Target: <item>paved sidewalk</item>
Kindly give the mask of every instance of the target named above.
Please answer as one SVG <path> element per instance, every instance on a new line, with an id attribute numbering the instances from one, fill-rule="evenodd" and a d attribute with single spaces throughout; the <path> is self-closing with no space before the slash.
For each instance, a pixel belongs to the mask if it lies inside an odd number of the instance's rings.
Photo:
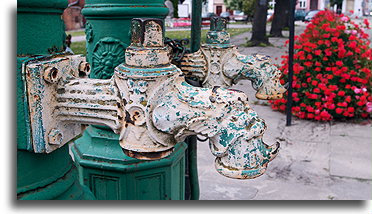
<path id="1" fill-rule="evenodd" d="M 208 143 L 198 142 L 198 167 L 200 186 L 200 200 L 207 200 L 343 200 L 372 200 L 372 150 L 371 146 L 372 132 L 371 124 L 336 123 L 312 122 L 293 118 L 292 126 L 285 126 L 286 120 L 285 115 L 270 108 L 265 101 L 258 101 L 254 96 L 255 92 L 252 88 L 249 81 L 242 81 L 233 88 L 244 91 L 249 97 L 251 106 L 267 123 L 268 129 L 264 135 L 264 141 L 270 145 L 278 141 L 282 144 L 278 157 L 269 164 L 266 174 L 252 180 L 245 180 L 229 179 L 218 174 L 214 167 L 214 156 L 210 153 Z M 275 46 L 265 47 L 239 48 L 240 52 L 246 54 L 260 53 L 270 55 L 275 63 L 280 63 L 280 57 L 287 50 L 282 46 L 287 38 L 270 38 L 270 42 Z M 234 44 L 240 44 L 245 42 L 245 37 L 251 38 L 249 32 L 231 39 Z M 304 29 L 304 26 L 296 26 L 297 34 Z"/>

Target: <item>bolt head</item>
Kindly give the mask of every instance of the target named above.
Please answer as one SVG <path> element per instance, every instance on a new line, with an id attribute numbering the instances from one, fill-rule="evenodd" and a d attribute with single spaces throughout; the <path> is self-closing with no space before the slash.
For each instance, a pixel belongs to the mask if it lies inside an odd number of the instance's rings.
<path id="1" fill-rule="evenodd" d="M 49 142 L 47 143 L 54 145 L 61 145 L 63 140 L 63 135 L 60 130 L 56 129 L 53 129 L 49 132 L 48 136 L 48 140 Z"/>
<path id="2" fill-rule="evenodd" d="M 46 67 L 44 70 L 44 74 L 43 76 L 45 81 L 49 83 L 54 83 L 58 82 L 59 78 L 59 72 L 57 68 L 55 67 Z"/>
<path id="3" fill-rule="evenodd" d="M 90 64 L 88 62 L 82 61 L 79 65 L 78 72 L 79 70 L 79 77 L 85 77 L 89 75 L 90 73 Z"/>

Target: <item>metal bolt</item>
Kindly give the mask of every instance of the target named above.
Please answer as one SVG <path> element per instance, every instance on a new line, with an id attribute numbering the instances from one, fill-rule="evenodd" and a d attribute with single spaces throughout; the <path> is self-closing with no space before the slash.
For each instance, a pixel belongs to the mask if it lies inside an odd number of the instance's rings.
<path id="1" fill-rule="evenodd" d="M 140 47 L 142 46 L 147 47 L 163 47 L 164 45 L 163 32 L 163 22 L 161 19 L 151 18 L 136 18 L 132 19 L 131 37 L 131 41 L 132 45 Z"/>
<path id="2" fill-rule="evenodd" d="M 55 67 L 47 67 L 46 69 L 45 67 L 43 78 L 44 76 L 44 80 L 49 83 L 56 83 L 58 80 L 58 69 Z"/>
<path id="3" fill-rule="evenodd" d="M 62 144 L 63 136 L 61 132 L 59 132 L 61 131 L 57 129 L 53 129 L 49 132 L 48 136 L 48 140 L 49 142 L 47 143 L 54 145 L 58 145 Z"/>
<path id="4" fill-rule="evenodd" d="M 88 62 L 82 61 L 79 65 L 78 71 L 79 73 L 79 77 L 85 77 L 89 75 L 90 73 L 90 64 Z"/>

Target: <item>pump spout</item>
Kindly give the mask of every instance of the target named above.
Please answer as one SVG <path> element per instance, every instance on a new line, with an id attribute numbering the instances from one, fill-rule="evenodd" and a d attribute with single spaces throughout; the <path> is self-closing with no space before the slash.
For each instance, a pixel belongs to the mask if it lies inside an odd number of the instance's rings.
<path id="1" fill-rule="evenodd" d="M 202 135 L 210 139 L 210 148 L 213 155 L 216 156 L 215 166 L 218 172 L 225 176 L 232 178 L 249 179 L 262 175 L 265 171 L 269 162 L 275 158 L 278 153 L 279 144 L 270 147 L 263 142 L 262 137 L 266 127 L 264 120 L 259 117 L 249 106 L 247 96 L 242 92 L 216 87 L 213 89 L 193 87 L 185 82 L 181 76 L 175 79 L 174 86 L 167 92 L 162 101 L 155 105 L 151 116 L 154 128 L 160 132 L 169 134 L 169 141 L 180 142 L 190 135 Z"/>
<path id="2" fill-rule="evenodd" d="M 195 87 L 185 82 L 185 75 L 175 66 L 171 64 L 167 54 L 167 50 L 164 46 L 163 33 L 161 20 L 155 19 L 132 19 L 132 42 L 126 52 L 126 58 L 124 63 L 115 68 L 114 78 L 124 104 L 122 112 L 126 112 L 121 125 L 120 143 L 125 153 L 131 157 L 151 160 L 165 157 L 171 153 L 175 144 L 182 141 L 188 136 L 197 134 L 210 138 L 211 153 L 216 156 L 216 169 L 223 175 L 233 178 L 253 178 L 262 174 L 271 160 L 276 156 L 278 148 L 270 147 L 263 143 L 262 136 L 266 128 L 264 121 L 250 108 L 247 96 L 241 92 L 217 87 L 213 88 L 205 88 Z M 236 174 L 238 168 L 241 174 Z"/>
<path id="3" fill-rule="evenodd" d="M 238 53 L 236 46 L 230 44 L 230 36 L 226 29 L 226 25 L 227 21 L 223 18 L 219 17 L 211 17 L 211 29 L 207 34 L 207 43 L 203 44 L 198 52 L 190 54 L 185 54 L 183 58 L 179 61 L 179 66 L 186 76 L 199 79 L 202 83 L 203 87 L 213 88 L 214 86 L 229 87 L 243 79 L 251 80 L 253 88 L 257 91 L 256 96 L 259 99 L 280 99 L 286 91 L 286 88 L 280 83 L 281 71 L 271 62 L 270 57 L 258 54 L 250 55 L 245 55 Z"/>

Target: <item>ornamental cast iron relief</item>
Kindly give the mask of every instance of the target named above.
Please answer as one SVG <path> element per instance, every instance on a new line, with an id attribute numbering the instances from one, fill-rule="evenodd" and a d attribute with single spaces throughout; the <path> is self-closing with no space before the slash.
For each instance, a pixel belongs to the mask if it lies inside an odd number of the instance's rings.
<path id="1" fill-rule="evenodd" d="M 93 36 L 94 36 L 93 32 L 93 28 L 91 24 L 88 22 L 87 21 L 85 27 L 86 41 L 89 43 L 93 41 Z"/>
<path id="2" fill-rule="evenodd" d="M 114 68 L 124 61 L 125 51 L 125 44 L 119 40 L 111 37 L 105 37 L 97 42 L 93 50 L 92 57 L 92 67 L 93 69 L 90 78 L 106 79 L 110 79 L 113 74 Z"/>

